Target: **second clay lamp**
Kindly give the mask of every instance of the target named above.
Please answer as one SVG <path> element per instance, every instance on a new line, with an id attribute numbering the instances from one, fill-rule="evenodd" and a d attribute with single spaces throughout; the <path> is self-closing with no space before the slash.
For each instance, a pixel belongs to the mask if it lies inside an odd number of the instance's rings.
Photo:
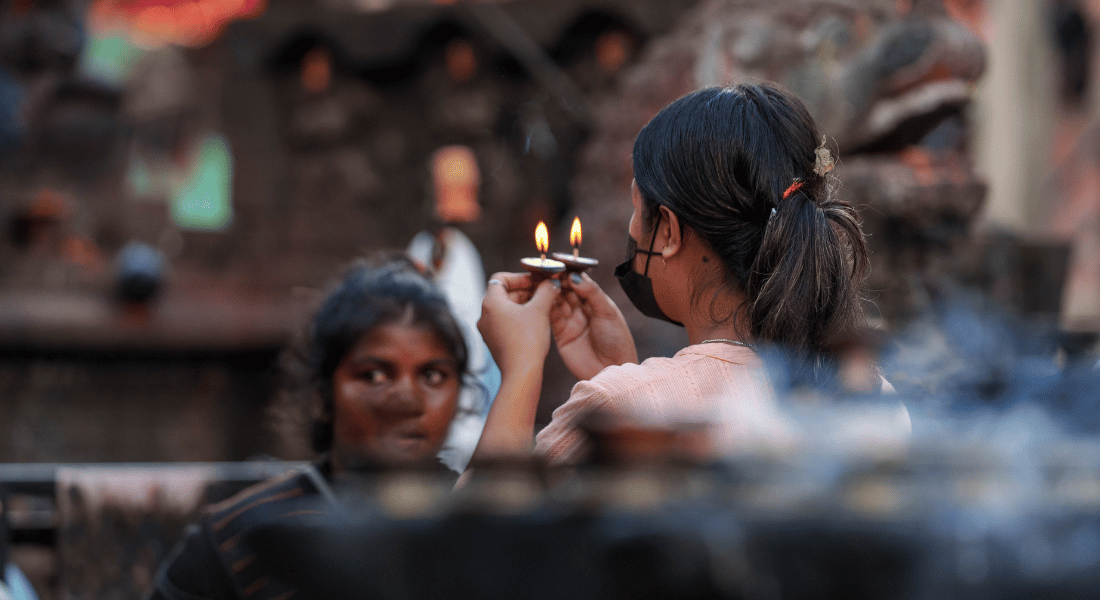
<path id="1" fill-rule="evenodd" d="M 568 272 L 573 272 L 582 273 L 588 269 L 598 265 L 598 260 L 580 256 L 579 251 L 582 241 L 582 235 L 581 224 L 579 217 L 575 217 L 570 232 L 570 244 L 573 248 L 573 254 L 557 253 L 552 253 L 552 258 L 563 263 Z"/>

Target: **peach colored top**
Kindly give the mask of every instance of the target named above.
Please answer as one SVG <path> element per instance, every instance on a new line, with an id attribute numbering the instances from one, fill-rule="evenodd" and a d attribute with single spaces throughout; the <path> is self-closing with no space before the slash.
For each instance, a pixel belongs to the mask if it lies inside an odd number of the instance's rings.
<path id="1" fill-rule="evenodd" d="M 577 462 L 585 452 L 583 435 L 576 424 L 587 412 L 598 409 L 650 424 L 705 423 L 711 425 L 711 438 L 716 451 L 728 455 L 765 450 L 786 450 L 801 438 L 800 426 L 781 409 L 761 359 L 749 348 L 714 342 L 687 346 L 671 358 L 655 357 L 638 364 L 628 364 L 606 368 L 593 378 L 576 384 L 568 401 L 553 413 L 552 422 L 536 436 L 536 451 L 552 464 Z M 892 436 L 908 437 L 911 430 L 908 414 L 899 402 L 885 426 Z M 873 429 L 880 434 L 884 425 L 876 420 Z"/>

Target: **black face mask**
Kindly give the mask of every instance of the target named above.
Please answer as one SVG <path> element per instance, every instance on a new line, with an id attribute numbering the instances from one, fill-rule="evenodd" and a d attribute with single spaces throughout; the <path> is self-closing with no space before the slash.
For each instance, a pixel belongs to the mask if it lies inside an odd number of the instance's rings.
<path id="1" fill-rule="evenodd" d="M 656 226 L 649 250 L 638 250 L 636 241 L 629 236 L 627 260 L 615 268 L 614 274 L 624 292 L 635 308 L 648 317 L 662 320 L 680 326 L 684 324 L 673 320 L 664 313 L 657 302 L 652 287 L 652 281 L 648 276 L 648 268 L 651 257 L 661 253 L 652 251 L 657 233 Z M 633 260 L 637 253 L 647 254 L 645 273 L 639 274 L 633 268 Z M 659 213 L 657 225 L 661 222 Z"/>

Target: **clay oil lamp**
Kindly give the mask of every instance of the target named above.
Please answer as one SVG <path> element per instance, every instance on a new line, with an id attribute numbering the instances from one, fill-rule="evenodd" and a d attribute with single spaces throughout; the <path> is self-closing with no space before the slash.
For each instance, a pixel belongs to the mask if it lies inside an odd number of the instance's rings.
<path id="1" fill-rule="evenodd" d="M 570 232 L 570 243 L 573 249 L 572 254 L 560 253 L 553 253 L 552 258 L 564 264 L 568 272 L 582 273 L 590 268 L 598 265 L 598 259 L 583 257 L 579 255 L 580 248 L 582 241 L 582 234 L 581 223 L 578 216 L 574 218 Z"/>

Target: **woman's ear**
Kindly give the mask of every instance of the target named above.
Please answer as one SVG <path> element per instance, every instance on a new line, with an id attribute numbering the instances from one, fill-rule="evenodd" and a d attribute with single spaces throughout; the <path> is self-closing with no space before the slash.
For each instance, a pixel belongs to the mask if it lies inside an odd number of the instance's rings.
<path id="1" fill-rule="evenodd" d="M 662 258 L 666 260 L 679 252 L 683 246 L 683 242 L 680 223 L 676 214 L 664 206 L 660 206 L 662 218 L 659 226 L 662 230 L 658 232 L 658 238 L 663 242 L 661 252 Z"/>

